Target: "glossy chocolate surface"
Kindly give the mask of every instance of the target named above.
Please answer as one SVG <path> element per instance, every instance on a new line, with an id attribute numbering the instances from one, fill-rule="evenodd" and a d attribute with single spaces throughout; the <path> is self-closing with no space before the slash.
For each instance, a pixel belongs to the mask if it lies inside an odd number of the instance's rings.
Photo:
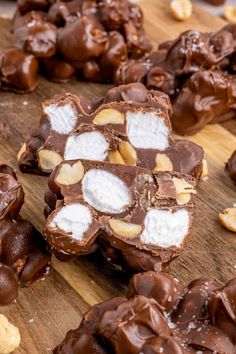
<path id="1" fill-rule="evenodd" d="M 14 48 L 10 48 L 4 50 L 0 52 L 0 89 L 5 90 L 12 90 L 18 92 L 26 92 L 34 90 L 38 83 L 38 73 L 39 67 L 37 59 L 32 55 L 26 53 L 20 49 Z"/>
<path id="2" fill-rule="evenodd" d="M 236 324 L 235 320 L 236 314 L 236 279 L 232 279 L 225 286 L 221 287 L 214 281 L 202 278 L 194 281 L 186 287 L 176 279 L 163 273 L 145 272 L 136 275 L 131 279 L 127 298 L 123 297 L 115 298 L 94 306 L 84 316 L 78 329 L 69 331 L 63 342 L 54 350 L 54 354 L 83 354 L 88 353 L 107 354 L 136 354 L 140 353 L 151 354 L 204 354 L 234 354 L 236 349 Z"/>
<path id="3" fill-rule="evenodd" d="M 235 184 L 236 182 L 236 149 L 232 154 L 227 162 L 226 166 L 226 170 L 228 173 L 230 177 L 233 181 Z"/>
<path id="4" fill-rule="evenodd" d="M 116 71 L 115 80 L 116 84 L 122 84 L 136 82 L 141 82 L 145 84 L 147 88 L 157 89 L 170 95 L 173 106 L 174 113 L 171 119 L 172 120 L 173 128 L 177 133 L 184 135 L 190 135 L 195 133 L 202 129 L 206 124 L 218 122 L 235 117 L 235 92 L 234 75 L 231 73 L 235 71 L 236 25 L 228 25 L 218 31 L 210 33 L 205 33 L 194 30 L 190 30 L 182 33 L 175 40 L 162 43 L 159 47 L 159 50 L 138 60 L 128 60 L 122 63 Z"/>
<path id="5" fill-rule="evenodd" d="M 86 81 L 105 82 L 112 82 L 114 73 L 120 63 L 128 58 L 138 58 L 150 51 L 152 47 L 143 30 L 143 15 L 139 6 L 126 0 L 77 0 L 65 1 L 43 0 L 19 0 L 17 10 L 13 19 L 13 43 L 15 47 L 33 55 L 39 60 L 41 71 L 50 80 L 58 82 L 64 82 L 68 80 L 75 74 Z"/>
<path id="6" fill-rule="evenodd" d="M 8 166 L 4 165 L 0 165 L 0 240 L 1 244 L 0 259 L 0 305 L 5 305 L 11 303 L 18 295 L 18 290 L 20 286 L 26 286 L 46 275 L 49 271 L 50 267 L 50 255 L 48 247 L 41 234 L 33 227 L 31 223 L 23 219 L 19 216 L 19 212 L 24 200 L 24 193 L 21 186 L 16 179 L 14 171 Z"/>

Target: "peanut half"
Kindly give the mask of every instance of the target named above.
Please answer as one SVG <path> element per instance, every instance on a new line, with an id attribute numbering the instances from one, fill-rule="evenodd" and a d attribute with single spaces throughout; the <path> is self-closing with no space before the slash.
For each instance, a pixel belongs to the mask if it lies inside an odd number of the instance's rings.
<path id="1" fill-rule="evenodd" d="M 117 164 L 121 164 L 124 165 L 125 163 L 125 162 L 122 157 L 120 153 L 118 153 L 120 152 L 116 150 L 112 150 L 108 152 L 108 161 L 111 163 Z"/>
<path id="2" fill-rule="evenodd" d="M 236 232 L 236 208 L 227 208 L 221 213 L 219 213 L 219 220 L 222 225 L 227 229 L 231 231 Z"/>
<path id="3" fill-rule="evenodd" d="M 137 237 L 142 231 L 142 226 L 137 224 L 127 223 L 127 222 L 116 219 L 110 219 L 109 222 L 111 229 L 118 235 L 124 237 L 130 238 Z"/>
<path id="4" fill-rule="evenodd" d="M 21 339 L 19 331 L 19 329 L 9 322 L 6 316 L 0 314 L 0 353 L 5 354 L 13 353 L 18 347 L 20 343 Z"/>
<path id="5" fill-rule="evenodd" d="M 229 21 L 231 23 L 236 23 L 236 6 L 234 6 L 228 5 L 224 7 L 224 16 L 228 22 Z"/>
<path id="6" fill-rule="evenodd" d="M 124 161 L 127 165 L 136 166 L 137 164 L 137 154 L 135 149 L 130 143 L 126 141 L 123 141 L 119 144 L 118 149 L 118 150 Z"/>
<path id="7" fill-rule="evenodd" d="M 45 149 L 43 149 L 38 152 L 39 167 L 43 170 L 46 171 L 50 171 L 54 170 L 55 167 L 63 161 L 63 159 L 61 155 L 54 151 Z"/>
<path id="8" fill-rule="evenodd" d="M 17 161 L 20 161 L 20 159 L 22 155 L 26 150 L 26 143 L 24 143 L 21 147 L 17 154 Z"/>
<path id="9" fill-rule="evenodd" d="M 182 179 L 176 177 L 172 178 L 176 188 L 176 193 L 177 195 L 176 200 L 178 205 L 182 205 L 186 204 L 190 201 L 191 197 L 191 194 L 196 194 L 196 191 L 192 185 L 183 179 Z"/>
<path id="10" fill-rule="evenodd" d="M 154 171 L 173 171 L 173 165 L 170 159 L 166 154 L 158 153 L 157 153 L 155 161 L 156 165 Z"/>
<path id="11" fill-rule="evenodd" d="M 171 11 L 174 17 L 178 20 L 183 21 L 191 17 L 192 13 L 192 2 L 189 0 L 172 0 L 170 5 Z"/>
<path id="12" fill-rule="evenodd" d="M 109 124 L 124 124 L 125 122 L 125 118 L 124 114 L 117 110 L 112 108 L 107 108 L 105 109 L 104 109 L 97 114 L 93 120 L 93 124 L 101 126 Z"/>
<path id="13" fill-rule="evenodd" d="M 63 164 L 60 168 L 55 180 L 57 182 L 56 183 L 64 185 L 71 185 L 77 183 L 81 181 L 84 175 L 84 168 L 82 163 L 80 162 L 82 161 L 77 161 L 77 162 L 72 165 L 71 165 L 68 163 Z"/>

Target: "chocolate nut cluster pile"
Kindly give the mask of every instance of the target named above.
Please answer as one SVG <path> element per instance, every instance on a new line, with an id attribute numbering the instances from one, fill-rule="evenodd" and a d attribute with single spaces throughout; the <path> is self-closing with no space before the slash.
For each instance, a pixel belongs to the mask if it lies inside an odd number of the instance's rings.
<path id="1" fill-rule="evenodd" d="M 38 69 L 51 80 L 58 82 L 65 82 L 75 74 L 88 81 L 109 82 L 113 81 L 114 72 L 121 62 L 129 58 L 139 58 L 151 50 L 151 45 L 144 33 L 142 12 L 139 6 L 126 0 L 84 0 L 58 1 L 18 0 L 17 5 L 17 11 L 13 20 L 13 47 L 2 52 L 0 56 L 0 79 L 2 89 L 11 89 L 17 91 L 32 91 L 38 84 Z"/>
<path id="2" fill-rule="evenodd" d="M 80 354 L 84 353 L 111 354 L 211 354 L 215 353 L 226 354 L 236 354 L 236 279 L 233 279 L 223 287 L 211 280 L 205 279 L 198 279 L 192 282 L 186 287 L 177 280 L 167 274 L 152 272 L 146 272 L 135 275 L 131 280 L 127 297 L 117 297 L 92 307 L 84 316 L 79 328 L 68 332 L 62 343 L 54 350 L 54 354 Z"/>
<path id="3" fill-rule="evenodd" d="M 33 227 L 31 223 L 21 218 L 19 215 L 20 210 L 24 201 L 24 193 L 22 187 L 18 182 L 15 174 L 11 168 L 5 165 L 0 165 L 0 242 L 1 246 L 0 253 L 0 305 L 5 305 L 11 303 L 18 295 L 18 290 L 20 286 L 26 286 L 46 275 L 50 269 L 50 258 L 49 248 L 41 234 Z"/>
<path id="4" fill-rule="evenodd" d="M 217 32 L 209 33 L 204 33 L 194 30 L 190 30 L 183 33 L 175 40 L 162 43 L 157 51 L 143 57 L 137 60 L 131 59 L 123 62 L 117 70 L 115 80 L 116 84 L 121 84 L 135 82 L 142 82 L 149 88 L 155 88 L 168 94 L 171 98 L 173 106 L 173 113 L 171 120 L 174 131 L 183 135 L 190 135 L 195 133 L 202 129 L 207 123 L 217 123 L 235 117 L 236 103 L 236 80 L 235 76 L 236 64 L 236 25 L 228 25 Z"/>

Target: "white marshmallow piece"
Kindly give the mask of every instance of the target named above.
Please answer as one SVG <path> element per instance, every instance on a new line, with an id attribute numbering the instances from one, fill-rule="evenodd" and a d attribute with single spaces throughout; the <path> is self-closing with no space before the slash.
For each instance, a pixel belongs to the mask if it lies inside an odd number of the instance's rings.
<path id="1" fill-rule="evenodd" d="M 14 352 L 18 347 L 20 343 L 21 339 L 19 329 L 9 322 L 8 318 L 0 313 L 0 353 L 5 354 L 9 354 Z"/>
<path id="2" fill-rule="evenodd" d="M 119 178 L 111 173 L 101 169 L 90 169 L 84 176 L 82 183 L 82 188 L 84 200 L 98 211 L 108 213 L 117 214 L 123 212 L 131 203 L 132 199 L 128 189 L 124 182 Z"/>
<path id="3" fill-rule="evenodd" d="M 102 133 L 94 131 L 96 132 L 86 132 L 79 135 L 71 135 L 67 140 L 65 148 L 64 157 L 65 160 L 85 159 L 88 160 L 104 161 L 108 155 L 109 144 Z"/>
<path id="4" fill-rule="evenodd" d="M 144 224 L 144 230 L 140 236 L 142 241 L 146 244 L 154 245 L 165 248 L 172 247 L 170 246 L 180 247 L 188 233 L 189 225 L 190 220 L 188 211 L 184 209 L 179 210 L 175 212 L 172 212 L 168 210 L 151 209 L 147 213 Z"/>
<path id="5" fill-rule="evenodd" d="M 152 149 L 157 149 L 163 152 L 169 145 L 169 140 L 168 142 L 169 134 L 169 129 L 166 125 L 164 120 L 158 113 L 153 111 L 146 112 L 140 111 L 135 112 L 126 112 L 127 128 L 127 134 L 130 142 L 135 148 Z"/>
<path id="6" fill-rule="evenodd" d="M 63 135 L 64 134 L 68 134 L 75 128 L 77 121 L 77 114 L 76 109 L 72 106 L 68 104 L 62 106 L 55 104 L 51 104 L 44 108 L 44 112 L 46 113 L 51 124 L 52 129 L 59 134 Z"/>
<path id="7" fill-rule="evenodd" d="M 53 228 L 58 228 L 66 233 L 72 234 L 70 235 L 77 240 L 81 240 L 92 222 L 92 215 L 89 208 L 79 203 L 70 204 L 65 206 L 59 211 L 49 225 Z"/>

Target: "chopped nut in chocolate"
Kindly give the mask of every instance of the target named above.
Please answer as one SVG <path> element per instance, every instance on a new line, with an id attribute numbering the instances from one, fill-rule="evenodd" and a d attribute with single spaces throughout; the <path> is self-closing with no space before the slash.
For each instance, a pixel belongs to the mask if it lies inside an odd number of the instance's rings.
<path id="1" fill-rule="evenodd" d="M 68 332 L 62 343 L 54 350 L 54 354 L 79 354 L 83 353 L 112 354 L 136 354 L 140 353 L 147 354 L 206 354 L 210 353 L 229 354 L 235 354 L 236 348 L 236 279 L 232 279 L 223 287 L 212 280 L 201 278 L 192 282 L 186 287 L 174 278 L 166 274 L 149 271 L 134 275 L 130 282 L 129 289 L 127 297 L 117 297 L 94 306 L 85 314 L 79 328 Z"/>
<path id="2" fill-rule="evenodd" d="M 236 96 L 235 75 L 232 73 L 235 71 L 236 31 L 236 25 L 229 25 L 216 32 L 208 33 L 203 33 L 195 30 L 191 30 L 181 33 L 177 39 L 160 44 L 159 50 L 136 60 L 130 59 L 123 62 L 116 71 L 115 80 L 116 84 L 125 84 L 135 82 L 141 82 L 145 84 L 148 89 L 157 89 L 170 95 L 173 106 L 173 113 L 171 120 L 173 126 L 173 130 L 182 135 L 190 135 L 195 133 L 202 129 L 207 123 L 217 123 L 235 117 L 236 113 Z M 181 1 L 176 1 L 179 5 Z"/>
<path id="3" fill-rule="evenodd" d="M 24 193 L 22 187 L 18 182 L 14 173 L 11 168 L 5 165 L 0 165 L 0 241 L 1 245 L 0 258 L 0 305 L 5 305 L 10 303 L 18 296 L 18 287 L 28 285 L 44 276 L 49 272 L 50 266 L 50 255 L 48 247 L 41 234 L 33 227 L 31 223 L 23 219 L 18 215 L 24 200 Z"/>
<path id="4" fill-rule="evenodd" d="M 152 173 L 148 170 L 139 167 L 84 160 L 63 161 L 55 170 L 49 178 L 49 190 L 46 194 L 45 199 L 48 205 L 47 210 L 50 214 L 45 227 L 45 236 L 55 253 L 73 257 L 94 252 L 98 247 L 110 263 L 122 265 L 127 263 L 133 270 L 158 269 L 167 266 L 171 259 L 180 254 L 184 248 L 191 226 L 194 207 L 192 197 L 196 192 L 194 188 L 196 182 L 192 177 L 172 172 L 156 172 Z M 111 251 L 114 256 L 111 260 Z"/>
<path id="5" fill-rule="evenodd" d="M 129 0 L 72 0 L 68 1 L 36 0 L 18 0 L 18 8 L 13 19 L 13 46 L 19 49 L 18 55 L 25 56 L 40 64 L 41 72 L 52 81 L 65 82 L 75 74 L 86 81 L 107 82 L 112 82 L 114 73 L 119 64 L 128 58 L 139 58 L 152 49 L 151 43 L 145 35 L 143 27 L 143 15 L 140 7 Z M 5 89 L 11 90 L 15 88 L 19 91 L 33 90 L 38 82 L 31 83 L 35 75 L 35 69 L 31 68 L 24 72 L 25 80 L 32 85 L 28 88 L 18 77 L 11 75 L 9 85 L 5 85 Z M 14 72 L 18 74 L 22 72 L 18 63 L 24 59 L 19 58 L 17 63 L 13 51 L 5 50 L 1 55 L 7 55 L 8 62 L 16 67 Z M 0 71 L 4 69 L 0 60 Z"/>
<path id="6" fill-rule="evenodd" d="M 87 103 L 83 97 L 70 94 L 61 95 L 43 104 L 43 112 L 39 127 L 27 142 L 22 147 L 18 155 L 20 169 L 24 172 L 43 173 L 49 173 L 63 160 L 83 159 L 103 161 L 142 167 L 157 171 L 174 171 L 192 175 L 198 180 L 202 172 L 203 149 L 195 143 L 185 140 L 174 140 L 171 135 L 171 126 L 169 117 L 171 112 L 171 107 L 168 96 L 158 91 L 148 91 L 141 82 L 117 87 L 109 90 L 104 98 Z"/>

